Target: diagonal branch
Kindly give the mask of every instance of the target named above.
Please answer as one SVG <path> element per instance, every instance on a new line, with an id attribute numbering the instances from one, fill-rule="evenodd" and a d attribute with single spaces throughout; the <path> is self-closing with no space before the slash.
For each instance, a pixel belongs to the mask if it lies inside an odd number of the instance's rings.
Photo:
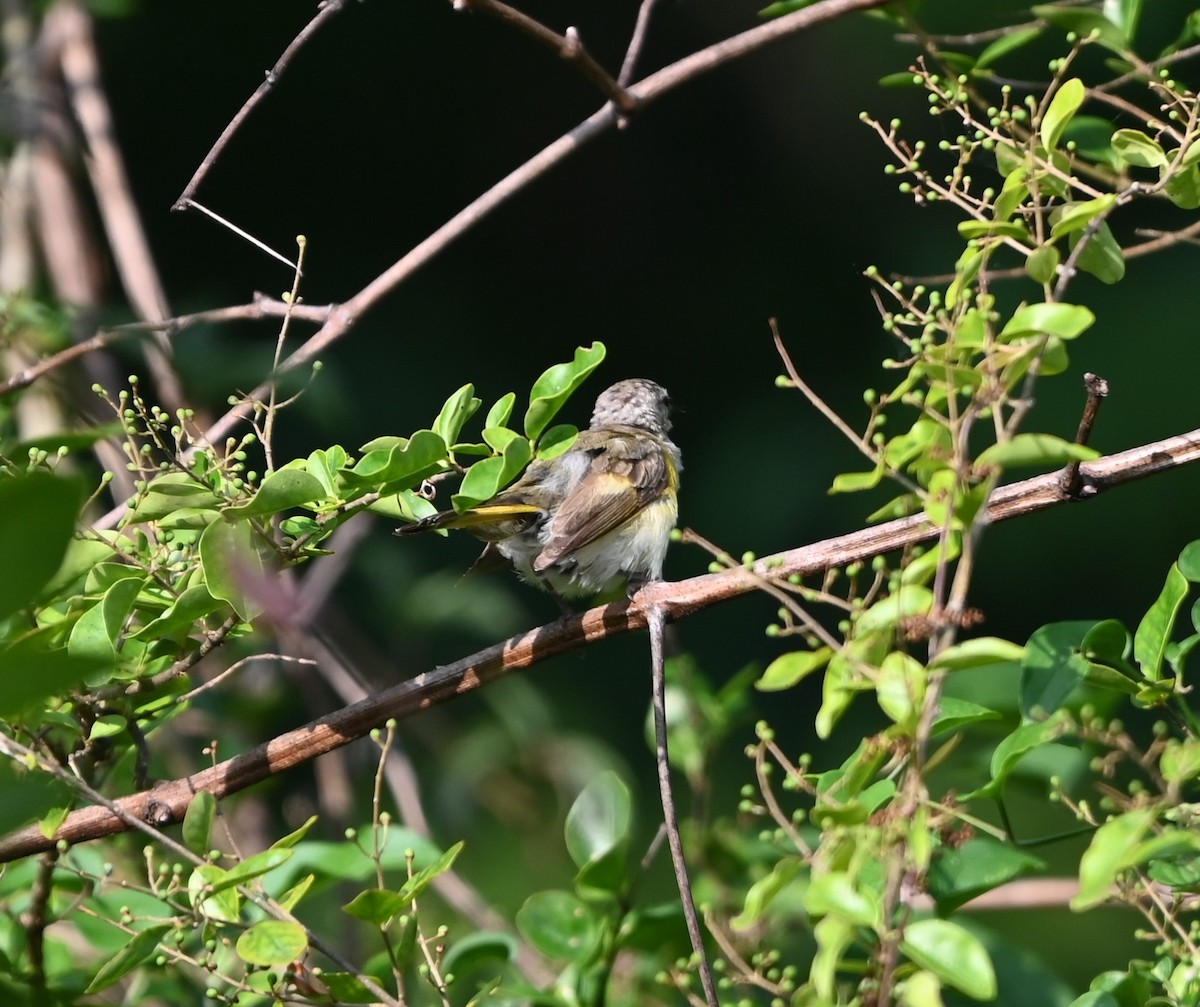
<path id="1" fill-rule="evenodd" d="M 661 606 L 670 620 L 681 619 L 714 604 L 757 590 L 762 579 L 815 574 L 936 538 L 940 530 L 919 514 L 761 559 L 750 569 L 739 568 L 678 582 L 650 584 L 629 601 L 598 607 L 518 635 L 446 666 L 442 666 L 330 714 L 203 771 L 118 800 L 123 817 L 98 805 L 71 812 L 51 839 L 35 825 L 0 839 L 0 864 L 50 849 L 60 840 L 77 843 L 128 830 L 128 815 L 159 826 L 181 820 L 194 794 L 201 789 L 223 797 L 362 737 L 389 718 L 403 719 L 551 657 L 613 635 L 647 627 L 649 611 Z M 987 514 L 987 521 L 1005 520 L 1076 500 L 1085 500 L 1124 483 L 1200 461 L 1199 429 L 1111 455 L 1081 466 L 1080 479 L 1085 491 L 1074 497 L 1062 491 L 1060 473 L 1052 472 L 1002 487 L 994 492 Z"/>
<path id="2" fill-rule="evenodd" d="M 221 155 L 235 133 L 253 110 L 273 88 L 296 54 L 316 33 L 326 23 L 346 6 L 346 0 L 322 0 L 318 5 L 318 12 L 288 46 L 256 90 L 230 121 L 207 154 L 178 198 L 172 208 L 178 210 L 186 209 L 194 198 L 201 182 Z"/>

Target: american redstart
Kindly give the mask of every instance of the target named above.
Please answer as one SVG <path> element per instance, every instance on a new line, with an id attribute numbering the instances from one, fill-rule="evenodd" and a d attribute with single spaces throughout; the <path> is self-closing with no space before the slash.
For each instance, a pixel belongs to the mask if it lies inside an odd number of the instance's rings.
<path id="1" fill-rule="evenodd" d="M 669 438 L 668 393 L 653 381 L 637 378 L 618 382 L 599 394 L 590 423 L 564 454 L 531 462 L 518 481 L 486 502 L 463 512 L 443 511 L 397 529 L 397 534 L 452 528 L 464 529 L 487 543 L 481 562 L 494 552 L 509 560 L 522 576 L 563 598 L 606 594 L 626 583 L 630 592 L 649 581 L 660 579 L 670 533 L 677 520 L 677 493 L 682 466 L 679 449 Z"/>

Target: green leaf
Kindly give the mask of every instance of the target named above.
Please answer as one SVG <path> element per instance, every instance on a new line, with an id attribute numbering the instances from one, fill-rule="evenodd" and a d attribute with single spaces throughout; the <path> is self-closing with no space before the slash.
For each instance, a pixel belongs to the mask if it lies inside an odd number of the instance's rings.
<path id="1" fill-rule="evenodd" d="M 1095 32 L 1100 43 L 1121 54 L 1126 50 L 1126 38 L 1120 28 L 1099 12 L 1091 8 L 1062 7 L 1051 4 L 1032 6 L 1031 11 L 1035 16 L 1044 20 L 1065 32 L 1071 32 L 1085 38 Z"/>
<path id="2" fill-rule="evenodd" d="M 426 891 L 436 878 L 450 869 L 465 845 L 463 841 L 459 841 L 440 854 L 433 862 L 410 877 L 401 888 L 401 894 L 410 901 L 417 899 Z"/>
<path id="3" fill-rule="evenodd" d="M 84 992 L 87 995 L 97 993 L 113 985 L 153 955 L 156 951 L 163 937 L 175 928 L 175 923 L 153 925 L 139 932 L 103 965 L 92 979 Z"/>
<path id="4" fill-rule="evenodd" d="M 227 873 L 221 868 L 211 864 L 205 864 L 197 867 L 191 874 L 188 884 L 188 896 L 193 909 L 212 920 L 228 923 L 237 923 L 240 917 L 241 897 L 236 888 L 228 887 L 217 893 L 210 892 L 210 887 L 220 883 Z"/>
<path id="5" fill-rule="evenodd" d="M 1030 237 L 1028 229 L 1024 224 L 1016 221 L 992 220 L 970 220 L 960 222 L 957 226 L 958 233 L 963 238 L 969 240 L 987 237 L 1010 238 L 1020 241 L 1026 240 Z"/>
<path id="6" fill-rule="evenodd" d="M 461 512 L 487 501 L 515 478 L 528 465 L 532 455 L 531 443 L 518 435 L 513 438 L 504 449 L 501 455 L 480 461 L 471 466 L 457 493 L 452 496 L 452 503 L 455 509 Z"/>
<path id="7" fill-rule="evenodd" d="M 1133 865 L 1129 860 L 1130 852 L 1147 832 L 1156 817 L 1153 808 L 1140 808 L 1119 815 L 1100 826 L 1093 835 L 1090 843 L 1080 860 L 1080 887 L 1070 904 L 1074 911 L 1086 910 L 1104 901 L 1110 896 L 1118 875 Z"/>
<path id="8" fill-rule="evenodd" d="M 1177 564 L 1172 564 L 1163 588 L 1159 596 L 1138 625 L 1134 637 L 1134 657 L 1145 678 L 1151 682 L 1158 682 L 1162 676 L 1162 663 L 1173 633 L 1177 616 L 1189 590 L 1189 583 Z"/>
<path id="9" fill-rule="evenodd" d="M 912 922 L 905 927 L 901 947 L 902 952 L 913 961 L 937 975 L 942 981 L 977 1000 L 990 1000 L 995 998 L 997 991 L 995 974 L 990 959 L 982 942 L 966 929 L 955 923 L 939 919 L 925 919 Z"/>
<path id="10" fill-rule="evenodd" d="M 519 943 L 512 934 L 493 931 L 476 931 L 456 940 L 447 951 L 440 964 L 442 975 L 451 974 L 457 977 L 472 975 L 478 981 L 482 969 L 495 970 L 496 975 L 507 964 L 516 960 L 519 952 Z"/>
<path id="11" fill-rule="evenodd" d="M 500 398 L 487 413 L 484 423 L 484 428 L 500 427 L 506 425 L 511 415 L 516 398 L 515 393 L 509 392 Z"/>
<path id="12" fill-rule="evenodd" d="M 1049 150 L 1053 150 L 1057 146 L 1068 123 L 1082 105 L 1085 95 L 1085 87 L 1079 78 L 1071 78 L 1060 85 L 1042 119 L 1040 126 L 1040 134 L 1043 144 Z"/>
<path id="13" fill-rule="evenodd" d="M 359 892 L 351 901 L 342 907 L 347 914 L 382 928 L 388 925 L 391 920 L 402 913 L 410 904 L 412 900 L 399 892 L 383 889 L 372 888 Z"/>
<path id="14" fill-rule="evenodd" d="M 1110 193 L 1085 201 L 1069 202 L 1053 211 L 1050 218 L 1052 222 L 1051 240 L 1082 231 L 1095 221 L 1101 219 L 1098 229 L 1104 226 L 1102 218 L 1116 206 L 1116 196 Z"/>
<path id="15" fill-rule="evenodd" d="M 235 947 L 238 956 L 248 964 L 266 967 L 283 967 L 302 957 L 308 946 L 308 939 L 304 927 L 297 923 L 272 919 L 262 921 L 253 925 L 238 938 Z"/>
<path id="16" fill-rule="evenodd" d="M 580 962 L 589 958 L 597 945 L 602 932 L 599 922 L 588 905 L 574 895 L 565 891 L 550 890 L 533 893 L 516 913 L 516 924 L 523 936 L 541 953 L 552 958 Z"/>
<path id="17" fill-rule="evenodd" d="M 536 457 L 541 460 L 548 460 L 564 453 L 575 443 L 579 432 L 577 427 L 569 424 L 557 424 L 544 432 L 538 443 Z"/>
<path id="18" fill-rule="evenodd" d="M 572 362 L 555 365 L 545 371 L 534 384 L 530 394 L 530 403 L 524 419 L 524 430 L 530 441 L 536 442 L 569 397 L 604 359 L 606 351 L 602 343 L 594 342 L 591 347 L 577 349 Z"/>
<path id="19" fill-rule="evenodd" d="M 1139 130 L 1126 128 L 1115 131 L 1110 142 L 1114 150 L 1123 161 L 1130 165 L 1145 167 L 1161 167 L 1168 164 L 1169 160 L 1158 142 Z"/>
<path id="20" fill-rule="evenodd" d="M 1037 283 L 1048 284 L 1054 281 L 1061 259 L 1060 254 L 1055 246 L 1050 243 L 1037 248 L 1027 257 L 1025 266 L 1027 275 Z"/>
<path id="21" fill-rule="evenodd" d="M 881 709 L 898 725 L 905 729 L 915 727 L 924 698 L 926 686 L 926 669 L 919 661 L 904 652 L 893 651 L 885 657 L 879 668 L 875 681 L 876 699 Z"/>
<path id="22" fill-rule="evenodd" d="M 808 675 L 824 667 L 829 661 L 833 653 L 830 647 L 821 647 L 814 651 L 796 651 L 781 655 L 773 660 L 755 683 L 755 688 L 765 692 L 785 690 L 791 688 Z"/>
<path id="23" fill-rule="evenodd" d="M 244 588 L 256 589 L 264 580 L 264 571 L 261 558 L 254 547 L 252 527 L 248 522 L 215 521 L 201 533 L 199 546 L 200 558 L 208 591 L 212 596 L 228 603 L 243 621 L 251 621 L 262 608 Z"/>
<path id="24" fill-rule="evenodd" d="M 997 797 L 1002 791 L 1007 780 L 1022 758 L 1035 749 L 1054 740 L 1062 733 L 1063 729 L 1059 721 L 1052 718 L 1047 720 L 1019 726 L 1001 741 L 993 752 L 990 764 L 991 781 L 983 787 L 961 798 L 965 801 L 979 797 Z"/>
<path id="25" fill-rule="evenodd" d="M 159 616 L 132 634 L 133 638 L 144 640 L 154 640 L 170 638 L 178 632 L 185 636 L 201 622 L 206 616 L 222 607 L 222 601 L 213 597 L 207 587 L 199 584 L 188 588 Z"/>
<path id="26" fill-rule="evenodd" d="M 983 721 L 1001 719 L 1001 713 L 972 702 L 949 696 L 943 696 L 939 704 L 939 713 L 933 725 L 932 732 L 935 736 Z"/>
<path id="27" fill-rule="evenodd" d="M 310 503 L 327 498 L 328 490 L 320 479 L 306 471 L 293 468 L 285 468 L 267 475 L 252 498 L 246 503 L 224 509 L 222 514 L 228 520 L 267 516 L 273 516 L 293 507 Z"/>
<path id="28" fill-rule="evenodd" d="M 1040 628 L 1031 635 L 1025 650 L 1019 694 L 1021 713 L 1028 718 L 1041 712 L 1042 717 L 1059 709 L 1078 685 L 1086 679 L 1089 669 L 1089 661 L 1080 651 L 1082 641 L 1092 624 L 1082 621 L 1072 621 L 1051 624 Z"/>
<path id="29" fill-rule="evenodd" d="M 182 510 L 215 512 L 226 500 L 218 496 L 195 475 L 183 472 L 169 472 L 154 479 L 149 485 L 146 494 L 134 498 L 133 506 L 126 520 L 131 524 L 147 521 L 157 521 Z"/>
<path id="30" fill-rule="evenodd" d="M 930 663 L 931 668 L 957 671 L 994 664 L 1022 661 L 1025 654 L 1025 648 L 1004 639 L 995 637 L 980 637 L 967 640 L 942 650 Z"/>
<path id="31" fill-rule="evenodd" d="M 804 863 L 798 858 L 785 856 L 776 861 L 769 873 L 753 882 L 747 891 L 743 903 L 742 911 L 729 922 L 735 931 L 745 931 L 757 925 L 776 898 L 794 882 Z"/>
<path id="32" fill-rule="evenodd" d="M 74 657 L 94 660 L 99 663 L 110 663 L 116 659 L 117 646 L 132 607 L 144 585 L 144 581 L 139 577 L 121 580 L 111 586 L 99 601 L 85 612 L 72 627 L 68 640 L 68 652 Z"/>
<path id="33" fill-rule="evenodd" d="M 837 984 L 837 975 L 845 952 L 855 940 L 857 927 L 839 916 L 829 915 L 819 920 L 813 928 L 813 936 L 818 946 L 810 967 L 810 982 L 820 998 L 819 1004 L 837 1004 L 840 999 L 836 996 Z"/>
<path id="34" fill-rule="evenodd" d="M 298 828 L 272 843 L 271 849 L 293 848 L 304 839 L 318 819 L 318 815 L 312 815 Z"/>
<path id="35" fill-rule="evenodd" d="M 832 871 L 814 875 L 804 895 L 804 906 L 811 915 L 818 917 L 834 914 L 854 924 L 875 929 L 882 926 L 882 909 L 878 893 L 871 888 L 863 886 L 862 879 L 843 871 Z"/>
<path id="36" fill-rule="evenodd" d="M 0 619 L 33 603 L 41 590 L 54 575 L 62 563 L 72 540 L 82 498 L 81 486 L 77 482 L 38 472 L 17 476 L 0 476 L 0 513 L 5 517 L 0 523 L 0 565 L 4 572 L 0 579 Z"/>
<path id="37" fill-rule="evenodd" d="M 1097 229 L 1091 234 L 1089 240 L 1077 259 L 1079 268 L 1105 283 L 1110 285 L 1120 281 L 1124 277 L 1126 269 L 1124 255 L 1107 222 L 1101 222 Z M 1069 243 L 1072 251 L 1083 236 L 1081 232 L 1070 235 Z M 1043 374 L 1048 373 L 1043 366 Z"/>
<path id="38" fill-rule="evenodd" d="M 933 593 L 926 587 L 919 585 L 901 585 L 898 589 L 868 609 L 861 612 L 855 623 L 856 635 L 863 636 L 882 630 L 891 628 L 903 620 L 926 615 L 931 611 L 934 600 Z"/>
<path id="39" fill-rule="evenodd" d="M 1091 326 L 1095 320 L 1094 314 L 1085 307 L 1061 303 L 1048 302 L 1025 305 L 1019 308 L 1000 332 L 998 339 L 1003 342 L 1026 336 L 1051 335 L 1068 340 L 1075 338 Z"/>
<path id="40" fill-rule="evenodd" d="M 1172 172 L 1167 176 L 1163 189 L 1168 198 L 1179 208 L 1191 210 L 1200 207 L 1200 167 L 1193 165 Z"/>
<path id="41" fill-rule="evenodd" d="M 96 718 L 88 732 L 88 742 L 94 742 L 98 740 L 117 736 L 128 730 L 128 721 L 123 715 L 109 714 Z"/>
<path id="42" fill-rule="evenodd" d="M 1131 43 L 1137 29 L 1141 14 L 1143 4 L 1143 0 L 1105 0 L 1103 8 L 1105 14 L 1122 32 L 1125 41 Z"/>
<path id="43" fill-rule="evenodd" d="M 211 847 L 210 842 L 211 830 L 216 810 L 216 799 L 210 791 L 200 790 L 195 793 L 186 811 L 182 826 L 182 837 L 186 846 L 199 856 L 205 856 Z"/>
<path id="44" fill-rule="evenodd" d="M 328 450 L 317 449 L 310 453 L 305 464 L 305 471 L 320 482 L 324 490 L 324 496 L 328 498 L 338 497 L 338 475 L 347 463 L 347 454 L 341 446 L 333 445 Z"/>
<path id="45" fill-rule="evenodd" d="M 1190 543 L 1181 550 L 1177 561 L 1177 565 L 1180 571 L 1187 580 L 1193 583 L 1200 583 L 1200 539 Z"/>
<path id="46" fill-rule="evenodd" d="M 631 800 L 628 788 L 614 772 L 606 770 L 592 779 L 577 797 L 567 815 L 564 830 L 567 849 L 575 865 L 581 868 L 600 859 L 616 848 L 622 848 L 628 843 L 631 817 Z"/>
<path id="47" fill-rule="evenodd" d="M 378 439 L 351 470 L 342 469 L 341 478 L 348 486 L 356 488 L 379 486 L 382 492 L 393 493 L 419 485 L 422 480 L 437 471 L 448 456 L 448 449 L 441 437 L 432 431 L 423 430 L 414 433 L 411 439 L 398 438 Z"/>
<path id="48" fill-rule="evenodd" d="M 276 901 L 285 912 L 291 912 L 301 901 L 316 880 L 316 876 L 310 873 L 306 875 L 296 884 L 287 889 Z"/>
<path id="49" fill-rule="evenodd" d="M 322 971 L 319 977 L 329 992 L 329 996 L 334 1004 L 355 1004 L 372 1005 L 378 1003 L 378 997 L 362 981 L 359 977 L 349 972 Z"/>
<path id="50" fill-rule="evenodd" d="M 245 883 L 271 871 L 288 861 L 293 856 L 293 850 L 286 848 L 276 848 L 272 847 L 246 858 L 242 862 L 223 872 L 222 877 L 212 880 L 212 894 L 217 894 L 223 891 Z"/>
<path id="51" fill-rule="evenodd" d="M 984 70 L 1001 58 L 1023 46 L 1041 35 L 1043 29 L 1039 26 L 1007 32 L 998 39 L 987 46 L 979 55 L 976 60 L 975 66 L 976 70 Z"/>
<path id="52" fill-rule="evenodd" d="M 481 400 L 474 396 L 474 386 L 468 382 L 460 388 L 447 399 L 432 427 L 433 432 L 439 435 L 445 445 L 453 445 L 458 439 L 464 423 L 480 408 Z"/>
<path id="53" fill-rule="evenodd" d="M 879 465 L 873 470 L 864 472 L 842 473 L 835 476 L 830 488 L 830 493 L 841 493 L 858 492 L 871 489 L 878 485 L 881 481 L 885 472 L 884 465 Z"/>
<path id="54" fill-rule="evenodd" d="M 1043 861 L 1009 844 L 987 836 L 976 835 L 957 847 L 943 847 L 933 862 L 927 878 L 928 891 L 935 901 L 939 915 L 947 915 L 973 899 L 1014 879 L 1047 868 Z"/>
<path id="55" fill-rule="evenodd" d="M 1054 435 L 1038 433 L 1017 433 L 1011 440 L 993 445 L 982 452 L 976 460 L 976 466 L 1007 468 L 1025 466 L 1059 466 L 1071 461 L 1090 461 L 1100 456 L 1100 452 L 1091 447 L 1067 441 Z"/>

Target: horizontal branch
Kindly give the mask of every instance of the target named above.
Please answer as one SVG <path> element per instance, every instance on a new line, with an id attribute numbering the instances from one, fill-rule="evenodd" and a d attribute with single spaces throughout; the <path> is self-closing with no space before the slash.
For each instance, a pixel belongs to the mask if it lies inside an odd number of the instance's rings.
<path id="1" fill-rule="evenodd" d="M 86 354 L 105 348 L 121 340 L 152 333 L 162 333 L 169 337 L 197 324 L 216 324 L 234 321 L 289 317 L 321 324 L 329 318 L 334 306 L 290 305 L 286 302 L 258 293 L 252 303 L 207 310 L 160 320 L 128 323 L 101 329 L 95 336 L 69 347 L 19 371 L 0 383 L 0 397 L 28 386 L 47 374 Z"/>
<path id="2" fill-rule="evenodd" d="M 919 514 L 761 559 L 750 570 L 739 568 L 677 582 L 661 582 L 647 586 L 629 601 L 598 607 L 521 634 L 446 666 L 440 667 L 341 709 L 192 776 L 167 782 L 116 802 L 124 812 L 159 827 L 181 820 L 195 792 L 206 790 L 220 798 L 356 740 L 391 717 L 401 720 L 509 674 L 603 638 L 646 627 L 648 611 L 660 605 L 674 621 L 714 604 L 758 589 L 763 579 L 816 574 L 936 538 L 940 531 Z M 1078 495 L 1067 495 L 1057 471 L 998 488 L 986 513 L 989 521 L 1005 520 L 1075 500 L 1087 499 L 1112 487 L 1200 460 L 1200 429 L 1110 455 L 1080 467 Z M 107 808 L 94 806 L 71 812 L 50 840 L 34 825 L 0 839 L 0 864 L 49 849 L 62 839 L 74 844 L 128 830 L 129 824 Z"/>

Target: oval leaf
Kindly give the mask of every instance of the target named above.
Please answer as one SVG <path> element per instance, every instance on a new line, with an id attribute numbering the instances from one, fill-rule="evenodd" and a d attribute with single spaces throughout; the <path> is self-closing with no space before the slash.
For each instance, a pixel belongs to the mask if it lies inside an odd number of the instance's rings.
<path id="1" fill-rule="evenodd" d="M 248 964 L 268 967 L 272 966 L 283 967 L 302 957 L 308 946 L 308 939 L 304 928 L 299 923 L 277 920 L 265 920 L 253 925 L 240 936 L 236 943 L 236 951 L 239 957 Z"/>

